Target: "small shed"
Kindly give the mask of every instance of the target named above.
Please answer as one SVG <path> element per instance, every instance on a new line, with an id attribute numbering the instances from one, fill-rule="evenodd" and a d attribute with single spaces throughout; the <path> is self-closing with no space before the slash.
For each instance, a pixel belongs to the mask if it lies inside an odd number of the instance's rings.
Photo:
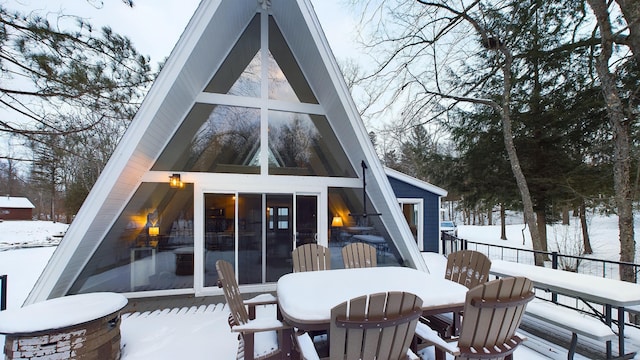
<path id="1" fill-rule="evenodd" d="M 33 214 L 33 209 L 36 207 L 25 197 L 18 197 L 4 196 L 0 198 L 0 220 L 32 220 Z"/>
<path id="2" fill-rule="evenodd" d="M 440 243 L 440 229 L 439 222 L 440 216 L 441 198 L 447 196 L 447 191 L 434 185 L 395 170 L 389 168 L 385 168 L 385 172 L 396 197 L 402 209 L 403 214 L 418 244 L 418 248 L 422 251 L 438 252 Z"/>

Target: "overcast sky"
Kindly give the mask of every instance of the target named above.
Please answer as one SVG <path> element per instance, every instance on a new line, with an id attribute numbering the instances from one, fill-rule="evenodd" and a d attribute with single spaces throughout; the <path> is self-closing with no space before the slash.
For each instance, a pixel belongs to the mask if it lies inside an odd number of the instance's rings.
<path id="1" fill-rule="evenodd" d="M 94 27 L 108 25 L 117 33 L 128 36 L 140 53 L 151 56 L 152 63 L 156 64 L 168 56 L 201 0 L 134 0 L 134 7 L 130 8 L 118 0 L 0 0 L 7 8 L 28 12 L 36 10 L 41 14 L 48 13 L 61 13 L 77 15 L 87 18 Z M 351 33 L 355 23 L 353 18 L 345 9 L 340 0 L 312 0 L 315 9 L 321 24 L 334 53 L 337 58 L 355 57 Z"/>

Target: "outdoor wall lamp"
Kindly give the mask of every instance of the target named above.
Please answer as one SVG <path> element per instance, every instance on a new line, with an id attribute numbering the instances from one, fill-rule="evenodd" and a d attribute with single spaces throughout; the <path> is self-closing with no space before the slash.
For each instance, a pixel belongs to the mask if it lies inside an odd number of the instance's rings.
<path id="1" fill-rule="evenodd" d="M 184 183 L 181 181 L 181 177 L 180 174 L 173 174 L 168 178 L 170 179 L 169 182 L 170 187 L 173 188 L 180 189 L 184 187 Z"/>

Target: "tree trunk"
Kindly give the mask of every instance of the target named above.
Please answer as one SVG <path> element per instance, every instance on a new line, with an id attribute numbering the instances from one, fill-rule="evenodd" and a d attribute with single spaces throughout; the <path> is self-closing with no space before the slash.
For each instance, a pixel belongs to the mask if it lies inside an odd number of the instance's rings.
<path id="1" fill-rule="evenodd" d="M 640 64 L 640 2 L 637 0 L 616 0 L 622 12 L 628 26 L 629 35 L 628 37 L 629 45 L 636 60 L 636 62 Z"/>
<path id="2" fill-rule="evenodd" d="M 542 247 L 543 252 L 544 251 L 548 251 L 548 243 L 546 225 L 546 214 L 544 210 L 540 210 L 536 211 L 536 217 L 537 221 L 536 223 L 538 230 Z M 549 257 L 545 256 L 545 260 Z"/>
<path id="3" fill-rule="evenodd" d="M 630 119 L 625 115 L 622 102 L 619 96 L 615 76 L 609 69 L 609 62 L 612 56 L 613 38 L 609 14 L 606 2 L 602 0 L 587 0 L 596 17 L 601 35 L 601 41 L 602 47 L 601 52 L 596 58 L 596 68 L 606 103 L 609 122 L 612 128 L 614 145 L 614 183 L 615 199 L 617 208 L 620 245 L 620 262 L 634 262 L 635 258 L 634 224 L 632 204 L 632 189 L 630 176 L 631 162 L 631 152 Z M 636 282 L 636 275 L 633 266 L 620 266 L 620 279 L 624 281 Z M 634 19 L 627 19 L 628 23 L 633 23 Z"/>
<path id="4" fill-rule="evenodd" d="M 13 162 L 10 158 L 7 161 L 8 166 L 7 173 L 7 189 L 6 194 L 0 194 L 1 195 L 15 195 L 12 190 L 13 188 Z"/>
<path id="5" fill-rule="evenodd" d="M 565 225 L 570 225 L 570 221 L 569 210 L 568 206 L 563 206 L 562 211 L 562 224 Z"/>
<path id="6" fill-rule="evenodd" d="M 640 184 L 640 160 L 639 160 L 637 165 L 636 166 L 636 175 L 633 190 L 632 198 L 635 200 L 638 194 L 638 188 Z"/>
<path id="7" fill-rule="evenodd" d="M 51 203 L 50 205 L 51 221 L 56 222 L 55 213 L 55 209 L 56 191 L 55 174 L 55 170 L 53 170 L 51 176 Z"/>
<path id="8" fill-rule="evenodd" d="M 522 198 L 525 222 L 529 228 L 530 233 L 534 250 L 543 250 L 539 234 L 533 209 L 533 205 L 527 182 L 521 167 L 513 139 L 510 105 L 512 54 L 505 48 L 500 48 L 505 57 L 505 62 L 503 66 L 504 85 L 503 89 L 501 113 L 503 134 L 505 146 L 516 182 Z M 536 252 L 535 257 L 535 264 L 538 266 L 544 266 L 544 258 L 542 254 Z"/>
<path id="9" fill-rule="evenodd" d="M 501 240 L 507 240 L 506 231 L 506 224 L 505 222 L 506 218 L 505 211 L 505 207 L 503 203 L 501 203 L 500 205 L 500 209 L 501 229 Z"/>
<path id="10" fill-rule="evenodd" d="M 588 231 L 588 228 L 586 216 L 586 206 L 583 199 L 580 205 L 580 217 L 582 232 L 583 240 L 584 254 L 594 254 L 590 243 L 590 239 Z"/>
<path id="11" fill-rule="evenodd" d="M 493 225 L 492 212 L 492 207 L 488 208 L 487 213 L 488 224 L 489 226 Z"/>

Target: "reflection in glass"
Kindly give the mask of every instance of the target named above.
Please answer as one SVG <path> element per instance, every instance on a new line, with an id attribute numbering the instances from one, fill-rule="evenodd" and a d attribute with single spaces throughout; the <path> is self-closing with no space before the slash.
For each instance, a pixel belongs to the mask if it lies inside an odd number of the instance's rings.
<path id="1" fill-rule="evenodd" d="M 318 231 L 318 218 L 317 213 L 318 197 L 314 195 L 296 195 L 296 247 L 309 243 L 317 243 L 318 241 L 317 235 Z"/>
<path id="2" fill-rule="evenodd" d="M 299 66 L 277 24 L 271 15 L 269 18 L 269 55 L 274 61 L 270 60 L 268 65 L 269 79 L 269 98 L 279 100 L 318 104 L 318 101 L 309 84 L 305 76 Z"/>
<path id="3" fill-rule="evenodd" d="M 260 97 L 261 85 L 261 59 L 260 52 L 258 52 L 251 61 L 230 89 L 229 88 L 228 94 L 232 95 L 250 97 Z"/>
<path id="4" fill-rule="evenodd" d="M 213 93 L 226 94 L 249 97 L 260 97 L 260 91 L 261 68 L 260 59 L 260 18 L 257 14 L 249 24 L 213 77 L 203 91 Z"/>
<path id="5" fill-rule="evenodd" d="M 69 294 L 73 294 L 104 291 L 122 293 L 127 292 L 189 288 L 193 288 L 193 184 L 187 184 L 181 190 L 171 189 L 167 183 L 143 183 L 138 189 L 118 218 L 71 288 Z"/>
<path id="6" fill-rule="evenodd" d="M 268 73 L 269 81 L 268 85 L 269 91 L 269 98 L 279 100 L 294 102 L 299 102 L 299 100 L 279 65 L 277 63 L 270 51 L 268 54 Z"/>
<path id="7" fill-rule="evenodd" d="M 365 242 L 377 248 L 378 266 L 397 266 L 402 263 L 402 259 L 379 216 L 353 216 L 353 214 L 363 214 L 362 189 L 346 188 L 329 188 L 328 196 L 329 214 L 330 219 L 337 216 L 343 220 L 343 227 L 330 227 L 329 247 L 332 255 L 332 268 L 341 268 L 343 264 L 341 250 L 344 245 L 354 242 Z M 369 213 L 376 213 L 369 198 L 367 198 Z"/>
<path id="8" fill-rule="evenodd" d="M 293 218 L 293 196 L 289 194 L 280 195 L 274 194 L 267 194 L 267 225 L 266 248 L 267 252 L 266 263 L 266 282 L 276 282 L 283 275 L 292 272 L 291 253 L 293 249 L 293 230 L 291 225 Z"/>
<path id="9" fill-rule="evenodd" d="M 276 111 L 269 111 L 269 174 L 274 175 L 330 176 L 355 177 L 355 173 L 325 116 Z"/>
<path id="10" fill-rule="evenodd" d="M 152 170 L 180 171 L 256 174 L 260 172 L 259 160 L 260 146 L 260 111 L 256 109 L 230 106 L 220 106 L 196 104 L 170 142 L 154 165 Z"/>
<path id="11" fill-rule="evenodd" d="M 264 210 L 262 194 L 239 194 L 238 199 L 238 276 L 240 284 L 263 283 L 262 271 L 263 253 L 263 228 Z"/>
<path id="12" fill-rule="evenodd" d="M 205 286 L 216 286 L 218 278 L 215 264 L 217 260 L 224 260 L 232 264 L 235 263 L 235 198 L 234 194 L 204 194 L 204 203 L 205 249 L 204 272 Z"/>

